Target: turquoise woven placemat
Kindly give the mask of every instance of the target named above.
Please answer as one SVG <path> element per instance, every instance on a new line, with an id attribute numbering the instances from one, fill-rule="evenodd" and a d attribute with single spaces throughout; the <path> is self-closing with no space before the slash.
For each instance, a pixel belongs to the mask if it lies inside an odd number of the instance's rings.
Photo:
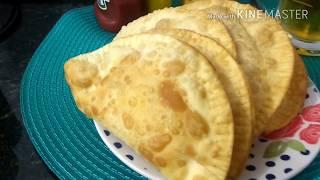
<path id="1" fill-rule="evenodd" d="M 114 34 L 102 31 L 97 24 L 94 16 L 92 6 L 83 8 L 71 10 L 62 17 L 47 36 L 35 53 L 30 62 L 23 78 L 21 88 L 21 110 L 25 126 L 32 141 L 38 152 L 50 169 L 61 179 L 144 179 L 140 175 L 134 172 L 117 159 L 108 149 L 103 143 L 95 129 L 94 124 L 90 121 L 78 111 L 72 99 L 70 92 L 64 79 L 63 64 L 71 57 L 97 49 L 112 40 Z M 316 82 L 319 88 L 320 82 L 320 59 L 314 58 L 305 58 L 305 62 L 308 68 L 311 78 Z M 296 179 L 315 179 L 320 172 L 320 156 Z"/>

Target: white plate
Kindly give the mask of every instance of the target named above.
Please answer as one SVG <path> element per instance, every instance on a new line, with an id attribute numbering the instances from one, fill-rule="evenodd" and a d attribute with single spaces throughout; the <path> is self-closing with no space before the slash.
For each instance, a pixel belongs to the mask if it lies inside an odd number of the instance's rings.
<path id="1" fill-rule="evenodd" d="M 293 122 L 285 128 L 282 129 L 270 134 L 269 136 L 258 139 L 252 147 L 251 153 L 249 157 L 245 168 L 239 180 L 262 180 L 264 179 L 269 180 L 278 179 L 280 180 L 292 178 L 299 173 L 309 165 L 317 155 L 320 149 L 320 143 L 317 142 L 320 138 L 320 100 L 319 91 L 316 87 L 313 82 L 310 81 L 306 97 L 304 111 L 297 116 Z M 100 136 L 109 149 L 123 162 L 132 169 L 144 176 L 150 179 L 164 179 L 160 172 L 150 163 L 141 156 L 137 154 L 123 142 L 113 135 L 106 129 L 95 122 L 96 129 L 97 129 Z"/>

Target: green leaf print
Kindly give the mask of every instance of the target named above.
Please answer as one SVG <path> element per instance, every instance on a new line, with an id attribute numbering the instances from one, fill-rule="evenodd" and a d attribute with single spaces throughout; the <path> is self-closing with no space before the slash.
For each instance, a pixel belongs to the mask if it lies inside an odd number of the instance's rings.
<path id="1" fill-rule="evenodd" d="M 288 147 L 295 150 L 300 152 L 304 152 L 306 149 L 304 145 L 304 144 L 297 140 L 290 140 L 288 143 Z"/>
<path id="2" fill-rule="evenodd" d="M 280 155 L 281 154 L 287 149 L 288 145 L 286 142 L 280 141 L 277 141 L 270 143 L 266 149 L 263 156 L 265 158 L 272 158 Z"/>

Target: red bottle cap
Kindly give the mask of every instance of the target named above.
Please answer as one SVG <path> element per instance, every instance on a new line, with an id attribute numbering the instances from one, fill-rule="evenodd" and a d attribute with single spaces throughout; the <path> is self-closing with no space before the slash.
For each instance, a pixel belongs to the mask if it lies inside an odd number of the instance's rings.
<path id="1" fill-rule="evenodd" d="M 97 19 L 99 23 L 102 28 L 108 31 L 114 32 L 118 32 L 120 30 L 122 26 L 127 24 L 132 21 L 146 14 L 147 13 L 143 0 L 97 0 L 94 5 L 95 14 Z"/>

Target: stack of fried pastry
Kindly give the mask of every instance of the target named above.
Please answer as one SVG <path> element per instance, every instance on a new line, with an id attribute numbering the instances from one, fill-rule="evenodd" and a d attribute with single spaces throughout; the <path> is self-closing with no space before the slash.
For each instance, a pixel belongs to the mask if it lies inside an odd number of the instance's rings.
<path id="1" fill-rule="evenodd" d="M 261 134 L 268 133 L 286 126 L 298 113 L 303 105 L 307 82 L 307 77 L 303 63 L 295 53 L 287 34 L 275 20 L 263 15 L 249 18 L 237 17 L 239 10 L 261 12 L 250 6 L 227 0 L 203 0 L 177 7 L 159 10 L 138 19 L 123 27 L 111 43 L 93 52 L 70 59 L 65 65 L 65 76 L 79 109 L 90 118 L 98 121 L 158 168 L 163 175 L 170 179 L 190 179 L 194 180 L 211 179 L 237 179 L 244 167 L 252 142 Z"/>

